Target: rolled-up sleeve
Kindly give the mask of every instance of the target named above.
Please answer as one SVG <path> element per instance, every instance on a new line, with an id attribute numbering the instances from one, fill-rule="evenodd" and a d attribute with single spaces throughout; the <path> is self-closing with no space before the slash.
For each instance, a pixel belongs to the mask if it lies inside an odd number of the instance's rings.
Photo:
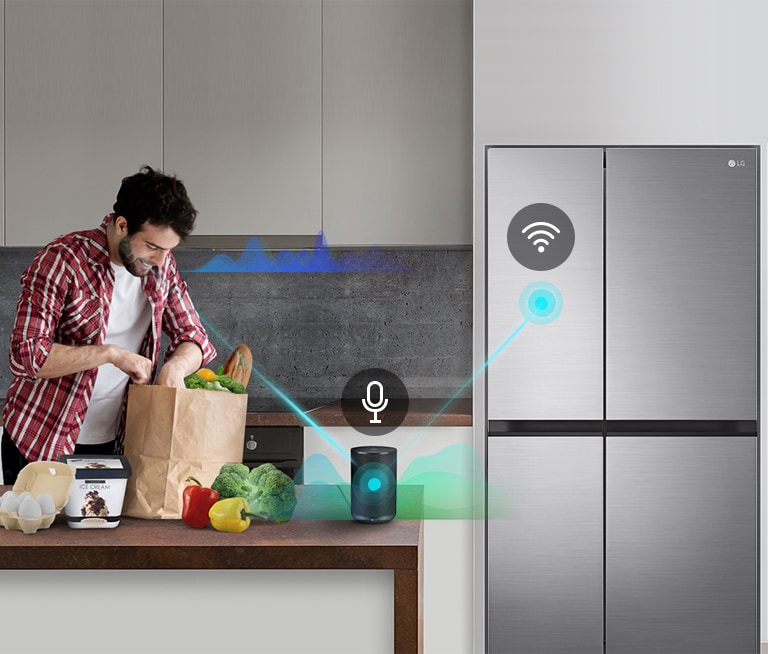
<path id="1" fill-rule="evenodd" d="M 169 287 L 163 318 L 163 331 L 170 337 L 170 342 L 165 354 L 166 359 L 171 356 L 182 342 L 195 342 L 200 347 L 203 356 L 202 365 L 206 365 L 216 357 L 217 352 L 210 340 L 190 297 L 186 283 L 179 274 L 175 265 L 175 261 L 172 261 L 169 271 Z"/>
<path id="2" fill-rule="evenodd" d="M 63 299 L 66 295 L 69 281 L 66 270 L 65 255 L 62 251 L 54 249 L 43 249 L 35 258 L 32 263 L 23 274 L 21 280 L 21 291 L 17 304 L 16 313 L 11 335 L 9 354 L 10 369 L 14 376 L 34 378 L 49 355 L 56 330 L 62 314 Z"/>

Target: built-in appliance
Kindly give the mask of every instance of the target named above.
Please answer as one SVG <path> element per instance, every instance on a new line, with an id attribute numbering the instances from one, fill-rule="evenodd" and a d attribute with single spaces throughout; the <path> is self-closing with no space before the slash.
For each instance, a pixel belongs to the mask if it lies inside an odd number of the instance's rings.
<path id="1" fill-rule="evenodd" d="M 486 642 L 488 651 L 509 654 L 756 654 L 758 646 L 759 147 L 486 147 L 486 399 L 487 403 Z"/>
<path id="2" fill-rule="evenodd" d="M 303 430 L 302 426 L 284 425 L 269 426 L 259 425 L 246 425 L 245 430 L 242 462 L 250 468 L 266 463 L 270 463 L 290 476 L 297 483 L 302 483 L 301 474 L 301 468 L 303 464 Z"/>

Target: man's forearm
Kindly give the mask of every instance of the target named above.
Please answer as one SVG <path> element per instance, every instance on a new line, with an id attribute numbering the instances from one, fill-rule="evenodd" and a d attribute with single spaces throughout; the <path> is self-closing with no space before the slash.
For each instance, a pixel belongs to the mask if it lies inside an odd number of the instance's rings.
<path id="1" fill-rule="evenodd" d="M 165 365 L 171 365 L 182 371 L 185 376 L 198 370 L 202 363 L 203 358 L 201 348 L 195 343 L 187 341 L 180 344 L 169 358 L 166 360 Z"/>
<path id="2" fill-rule="evenodd" d="M 152 364 L 148 358 L 119 346 L 111 344 L 76 346 L 68 346 L 60 344 L 53 344 L 47 358 L 37 373 L 37 378 L 55 378 L 98 367 L 105 364 L 112 364 L 127 375 L 135 383 L 144 384 L 149 382 Z"/>
<path id="3" fill-rule="evenodd" d="M 114 353 L 111 345 L 96 345 L 70 346 L 53 343 L 47 358 L 37 373 L 37 378 L 55 378 L 79 372 L 112 362 Z"/>

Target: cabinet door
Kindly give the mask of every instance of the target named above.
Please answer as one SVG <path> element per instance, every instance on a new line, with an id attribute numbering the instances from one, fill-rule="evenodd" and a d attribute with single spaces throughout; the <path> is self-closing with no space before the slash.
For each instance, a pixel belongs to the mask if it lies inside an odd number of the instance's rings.
<path id="1" fill-rule="evenodd" d="M 164 150 L 166 167 L 183 178 L 200 213 L 194 235 L 317 235 L 321 228 L 321 90 L 322 80 L 321 3 L 314 0 L 296 0 L 273 2 L 232 0 L 166 0 L 164 4 Z"/>
<path id="2" fill-rule="evenodd" d="M 757 650 L 757 437 L 688 437 L 658 436 L 623 437 L 607 436 L 606 541 L 606 653 L 612 654 L 754 654 Z"/>
<path id="3" fill-rule="evenodd" d="M 602 613 L 603 609 L 603 437 L 543 436 L 539 437 L 492 437 L 488 439 L 487 577 L 488 652 L 502 654 L 601 654 L 603 643 Z"/>
<path id="4" fill-rule="evenodd" d="M 95 227 L 112 208 L 122 178 L 138 171 L 142 163 L 161 167 L 162 99 L 162 6 L 160 0 L 141 1 L 51 0 L 8 0 L 5 4 L 5 140 L 6 246 L 42 245 L 64 232 Z"/>
<path id="5" fill-rule="evenodd" d="M 324 0 L 323 5 L 323 217 L 325 235 L 330 245 L 468 245 L 472 243 L 472 6 L 471 0 L 405 1 L 377 0 Z"/>
<path id="6" fill-rule="evenodd" d="M 606 157 L 606 411 L 608 420 L 757 420 L 758 334 L 758 161 L 756 148 L 608 148 Z"/>

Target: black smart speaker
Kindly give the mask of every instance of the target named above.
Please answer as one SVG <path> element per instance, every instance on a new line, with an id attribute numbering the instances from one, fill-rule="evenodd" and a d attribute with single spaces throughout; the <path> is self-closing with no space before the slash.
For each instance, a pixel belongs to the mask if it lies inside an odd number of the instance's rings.
<path id="1" fill-rule="evenodd" d="M 355 520 L 368 523 L 382 523 L 394 519 L 396 512 L 397 468 L 397 448 L 378 446 L 360 446 L 351 449 L 351 513 Z"/>

